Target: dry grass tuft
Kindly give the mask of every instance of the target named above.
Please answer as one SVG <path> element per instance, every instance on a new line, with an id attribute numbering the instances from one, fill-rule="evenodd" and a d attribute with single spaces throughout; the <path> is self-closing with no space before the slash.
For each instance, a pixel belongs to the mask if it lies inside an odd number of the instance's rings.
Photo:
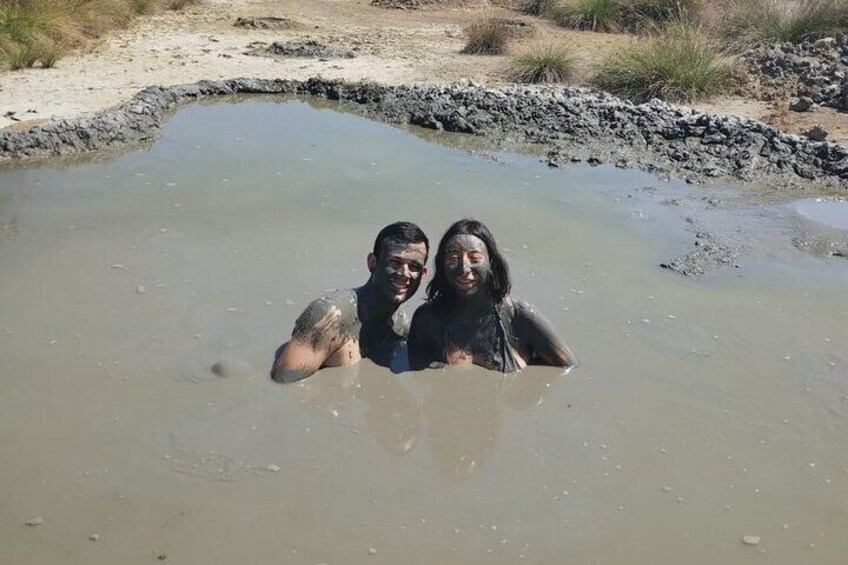
<path id="1" fill-rule="evenodd" d="M 467 43 L 461 52 L 466 54 L 487 55 L 500 55 L 506 52 L 507 45 L 512 36 L 512 32 L 503 22 L 500 18 L 492 17 L 485 17 L 474 22 L 465 29 L 467 39 Z"/>
<path id="2" fill-rule="evenodd" d="M 149 14 L 154 12 L 157 7 L 157 3 L 156 0 L 131 0 L 130 4 L 133 12 L 140 15 L 144 15 Z"/>
<path id="3" fill-rule="evenodd" d="M 171 10 L 175 10 L 176 11 L 181 10 L 190 5 L 197 3 L 198 0 L 167 0 L 167 8 Z"/>
<path id="4" fill-rule="evenodd" d="M 730 0 L 726 3 L 725 15 L 722 26 L 727 37 L 738 39 L 748 43 L 763 42 L 786 42 L 797 43 L 829 36 L 848 33 L 848 0 L 799 0 L 792 2 L 785 0 Z"/>
<path id="5" fill-rule="evenodd" d="M 89 39 L 96 38 L 113 29 L 126 27 L 136 15 L 153 13 L 163 8 L 179 9 L 197 0 L 0 0 L 0 62 L 14 69 L 34 66 L 37 61 L 44 67 L 51 67 L 71 49 L 81 46 Z"/>
<path id="6" fill-rule="evenodd" d="M 619 0 L 571 0 L 561 4 L 551 13 L 551 17 L 557 24 L 567 28 L 609 32 L 616 31 L 620 28 L 620 20 L 622 8 Z"/>
<path id="7" fill-rule="evenodd" d="M 527 0 L 522 7 L 522 11 L 527 14 L 545 17 L 554 13 L 559 6 L 559 0 Z"/>
<path id="8" fill-rule="evenodd" d="M 10 43 L 3 46 L 1 53 L 11 69 L 15 70 L 32 67 L 37 60 L 33 51 L 32 47 L 17 43 Z"/>
<path id="9" fill-rule="evenodd" d="M 619 96 L 641 103 L 657 97 L 670 102 L 688 102 L 709 97 L 726 89 L 734 78 L 730 65 L 725 53 L 717 47 L 714 41 L 698 28 L 677 24 L 652 35 L 636 45 L 613 53 L 602 65 L 594 80 L 596 85 Z"/>
<path id="10" fill-rule="evenodd" d="M 561 43 L 548 42 L 535 45 L 531 47 L 526 51 L 514 57 L 507 70 L 507 76 L 510 81 L 529 84 L 548 83 L 559 83 L 568 81 L 574 75 L 574 59 L 569 48 Z"/>
<path id="11" fill-rule="evenodd" d="M 624 27 L 633 30 L 639 30 L 645 28 L 652 28 L 670 23 L 683 22 L 697 22 L 705 6 L 704 0 L 628 0 L 623 6 L 624 18 Z"/>
<path id="12" fill-rule="evenodd" d="M 568 28 L 608 32 L 622 31 L 639 32 L 653 29 L 675 22 L 694 22 L 698 20 L 703 7 L 703 0 L 564 0 L 546 14 L 558 24 Z"/>
<path id="13" fill-rule="evenodd" d="M 66 54 L 68 49 L 61 41 L 48 40 L 37 44 L 32 47 L 35 56 L 43 68 L 51 68 L 55 66 L 56 62 Z"/>

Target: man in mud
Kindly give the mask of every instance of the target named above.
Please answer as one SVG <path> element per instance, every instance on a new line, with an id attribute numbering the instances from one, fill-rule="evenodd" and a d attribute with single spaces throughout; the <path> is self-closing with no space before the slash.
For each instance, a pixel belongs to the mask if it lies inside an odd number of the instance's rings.
<path id="1" fill-rule="evenodd" d="M 271 377 L 278 382 L 294 382 L 308 377 L 321 368 L 353 365 L 367 357 L 379 365 L 391 366 L 393 358 L 408 332 L 408 320 L 397 308 L 416 293 L 426 273 L 426 266 L 429 244 L 427 237 L 417 225 L 409 222 L 397 222 L 384 227 L 376 237 L 372 252 L 366 257 L 370 275 L 369 280 L 359 288 L 335 291 L 312 302 L 297 319 L 290 341 L 278 349 Z"/>

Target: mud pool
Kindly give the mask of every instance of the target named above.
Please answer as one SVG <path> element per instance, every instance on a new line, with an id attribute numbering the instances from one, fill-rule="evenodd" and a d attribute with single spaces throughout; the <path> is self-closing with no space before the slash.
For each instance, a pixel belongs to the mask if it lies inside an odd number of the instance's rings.
<path id="1" fill-rule="evenodd" d="M 693 244 L 686 214 L 706 191 L 632 171 L 579 165 L 551 171 L 530 156 L 475 156 L 469 139 L 435 135 L 437 143 L 317 104 L 255 102 L 194 106 L 178 112 L 152 147 L 113 158 L 0 171 L 0 549 L 3 563 L 516 563 L 715 563 L 836 564 L 848 553 L 848 342 L 847 263 L 806 254 L 790 245 L 761 244 L 734 268 L 691 280 L 656 267 Z M 447 225 L 467 214 L 487 222 L 504 249 L 515 277 L 514 293 L 546 312 L 583 364 L 568 375 L 537 366 L 510 377 L 471 368 L 393 375 L 366 362 L 355 368 L 326 370 L 298 385 L 275 385 L 266 375 L 274 349 L 287 338 L 298 312 L 324 289 L 361 284 L 367 276 L 365 257 L 379 228 L 395 219 L 413 219 L 437 242 Z M 711 211 L 713 217 L 749 218 L 763 240 L 821 215 L 801 205 L 780 204 L 779 223 L 744 209 Z M 225 378 L 208 370 L 218 360 L 226 361 Z"/>

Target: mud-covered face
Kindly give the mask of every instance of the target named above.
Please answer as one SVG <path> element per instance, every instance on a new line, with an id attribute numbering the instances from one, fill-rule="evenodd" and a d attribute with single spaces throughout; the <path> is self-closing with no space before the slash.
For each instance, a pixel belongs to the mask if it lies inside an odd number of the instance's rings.
<path id="1" fill-rule="evenodd" d="M 388 301 L 398 305 L 411 298 L 418 289 L 426 271 L 425 267 L 427 251 L 425 244 L 421 243 L 406 244 L 388 240 L 383 243 L 382 252 L 378 260 L 372 255 L 369 264 L 371 271 L 371 280 L 382 297 Z"/>
<path id="2" fill-rule="evenodd" d="M 464 234 L 452 237 L 447 243 L 444 261 L 445 274 L 448 285 L 461 297 L 471 297 L 486 289 L 491 275 L 491 264 L 486 244 L 478 237 L 471 235 Z"/>

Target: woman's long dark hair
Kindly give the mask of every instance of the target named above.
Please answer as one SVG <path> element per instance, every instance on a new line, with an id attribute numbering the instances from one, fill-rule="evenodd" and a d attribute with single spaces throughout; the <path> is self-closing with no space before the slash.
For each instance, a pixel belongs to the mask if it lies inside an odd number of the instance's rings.
<path id="1" fill-rule="evenodd" d="M 427 300 L 433 303 L 444 303 L 453 301 L 456 297 L 455 292 L 447 282 L 444 265 L 447 242 L 456 235 L 470 235 L 475 236 L 482 240 L 486 245 L 491 265 L 492 274 L 487 283 L 487 289 L 494 303 L 499 304 L 510 292 L 511 284 L 507 262 L 498 250 L 494 238 L 488 228 L 481 222 L 471 219 L 462 219 L 451 225 L 442 237 L 440 241 L 435 259 L 435 274 L 427 288 Z"/>

